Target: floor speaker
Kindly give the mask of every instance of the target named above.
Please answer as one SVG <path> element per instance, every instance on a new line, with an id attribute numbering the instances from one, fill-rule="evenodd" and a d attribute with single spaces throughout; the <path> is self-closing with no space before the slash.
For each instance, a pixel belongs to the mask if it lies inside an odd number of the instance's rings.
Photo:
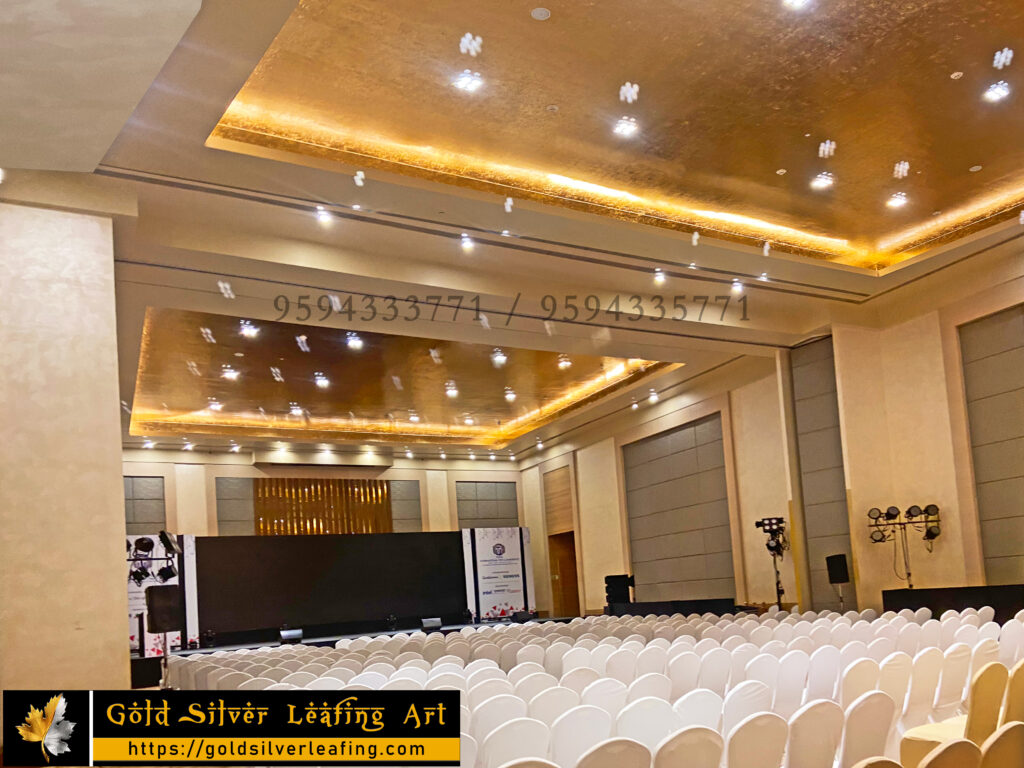
<path id="1" fill-rule="evenodd" d="M 164 633 L 184 630 L 182 623 L 182 618 L 184 611 L 181 587 L 177 585 L 149 586 L 145 591 L 145 595 L 147 614 L 147 631 L 151 633 Z"/>
<path id="2" fill-rule="evenodd" d="M 846 584 L 850 582 L 847 561 L 845 554 L 838 554 L 826 557 L 826 566 L 830 584 Z"/>

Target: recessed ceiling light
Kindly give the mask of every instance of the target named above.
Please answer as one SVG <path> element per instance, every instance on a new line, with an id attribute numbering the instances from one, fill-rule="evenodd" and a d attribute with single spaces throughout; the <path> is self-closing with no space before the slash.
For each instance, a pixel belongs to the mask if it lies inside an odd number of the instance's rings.
<path id="1" fill-rule="evenodd" d="M 735 293 L 741 293 L 743 290 L 743 284 L 738 278 L 734 278 L 731 285 L 731 290 Z"/>
<path id="2" fill-rule="evenodd" d="M 220 291 L 225 298 L 232 299 L 236 298 L 232 288 L 230 282 L 223 280 L 218 280 L 218 287 Z"/>
<path id="3" fill-rule="evenodd" d="M 551 13 L 549 9 L 542 7 L 538 7 L 531 10 L 530 15 L 534 20 L 543 21 L 550 19 Z"/>
<path id="4" fill-rule="evenodd" d="M 557 113 L 559 110 L 559 105 L 555 104 L 550 104 L 545 107 L 547 112 L 553 113 Z"/>
<path id="5" fill-rule="evenodd" d="M 514 390 L 511 387 L 507 386 L 505 388 L 504 397 L 506 401 L 511 403 L 515 401 L 517 396 Z"/>
<path id="6" fill-rule="evenodd" d="M 208 400 L 208 409 L 214 411 L 221 411 L 224 405 L 215 398 L 211 396 Z"/>
<path id="7" fill-rule="evenodd" d="M 507 361 L 507 356 L 501 348 L 494 348 L 490 356 L 492 364 L 495 368 L 501 368 Z"/>
<path id="8" fill-rule="evenodd" d="M 501 236 L 505 237 L 509 237 L 510 235 L 510 231 L 506 229 L 505 229 L 501 231 Z"/>
<path id="9" fill-rule="evenodd" d="M 473 417 L 468 415 L 464 417 L 464 423 L 466 426 L 470 426 L 474 425 L 475 422 Z"/>
<path id="10" fill-rule="evenodd" d="M 492 461 L 494 461 L 496 460 L 496 456 L 492 451 L 489 455 L 489 459 Z"/>
<path id="11" fill-rule="evenodd" d="M 142 447 L 145 449 L 153 449 L 156 445 L 154 441 L 148 439 L 143 443 Z"/>
<path id="12" fill-rule="evenodd" d="M 509 456 L 509 460 L 511 461 L 515 461 L 516 459 L 514 454 L 510 452 Z"/>
<path id="13" fill-rule="evenodd" d="M 657 403 L 659 399 L 659 396 L 656 390 L 652 388 L 649 392 L 648 398 L 648 402 L 652 404 Z"/>
<path id="14" fill-rule="evenodd" d="M 330 212 L 326 210 L 323 205 L 316 205 L 316 216 L 318 220 L 322 223 L 327 223 L 332 220 L 332 216 Z"/>
<path id="15" fill-rule="evenodd" d="M 562 353 L 558 355 L 558 359 L 557 366 L 560 370 L 566 370 L 572 366 L 572 362 L 567 354 Z"/>
<path id="16" fill-rule="evenodd" d="M 259 332 L 259 328 L 252 324 L 252 322 L 248 320 L 240 320 L 240 324 L 239 333 L 247 338 L 254 338 L 258 336 Z"/>
<path id="17" fill-rule="evenodd" d="M 696 270 L 697 268 L 697 264 L 696 266 L 695 262 L 691 262 L 688 266 L 689 269 Z"/>
<path id="18" fill-rule="evenodd" d="M 964 74 L 962 71 L 955 71 L 950 74 L 950 79 L 954 80 L 958 80 L 962 78 Z"/>
<path id="19" fill-rule="evenodd" d="M 636 134 L 639 129 L 638 123 L 635 118 L 627 116 L 622 116 L 616 123 L 613 129 L 614 134 L 625 137 L 630 137 Z"/>
<path id="20" fill-rule="evenodd" d="M 233 444 L 230 448 L 230 452 L 232 452 L 236 453 L 240 452 L 240 448 L 241 446 L 237 444 Z"/>
<path id="21" fill-rule="evenodd" d="M 787 169 L 784 168 L 780 168 L 776 170 L 776 174 L 780 176 L 784 176 L 787 172 Z"/>
<path id="22" fill-rule="evenodd" d="M 768 276 L 766 272 L 762 272 L 758 279 L 760 281 L 766 282 L 770 280 L 769 279 Z"/>
<path id="23" fill-rule="evenodd" d="M 351 207 L 353 210 L 357 211 L 361 210 L 361 205 L 357 204 L 353 204 Z"/>
<path id="24" fill-rule="evenodd" d="M 240 373 L 230 365 L 224 364 L 222 367 L 221 374 L 222 378 L 232 381 L 238 380 Z"/>
<path id="25" fill-rule="evenodd" d="M 461 246 L 464 251 L 472 251 L 474 247 L 474 242 L 470 236 L 466 233 L 464 231 L 461 235 Z"/>
<path id="26" fill-rule="evenodd" d="M 289 411 L 290 415 L 298 417 L 303 415 L 303 409 L 295 402 L 291 402 L 289 407 Z"/>
<path id="27" fill-rule="evenodd" d="M 360 170 L 355 173 L 353 177 L 354 184 L 359 187 L 363 187 L 365 183 L 365 173 Z"/>
<path id="28" fill-rule="evenodd" d="M 415 456 L 414 455 L 411 450 L 407 449 L 406 448 L 405 455 L 407 459 L 411 459 Z"/>
<path id="29" fill-rule="evenodd" d="M 904 207 L 908 202 L 908 198 L 905 192 L 897 192 L 890 196 L 886 203 L 887 206 L 894 209 Z"/>
<path id="30" fill-rule="evenodd" d="M 536 446 L 538 450 L 542 450 L 544 448 L 544 444 L 540 438 L 537 438 L 536 442 Z"/>
<path id="31" fill-rule="evenodd" d="M 444 460 L 447 458 L 446 453 L 446 452 L 442 450 L 439 455 L 439 457 L 440 459 Z"/>
<path id="32" fill-rule="evenodd" d="M 633 400 L 630 406 L 632 410 L 637 410 L 639 407 L 639 403 L 634 400 Z"/>
<path id="33" fill-rule="evenodd" d="M 472 460 L 476 460 L 476 456 L 474 452 L 470 450 L 469 455 L 469 459 Z"/>
<path id="34" fill-rule="evenodd" d="M 975 166 L 971 166 L 968 170 L 973 173 L 980 171 L 984 167 L 981 165 L 973 165 Z"/>
<path id="35" fill-rule="evenodd" d="M 893 177 L 897 179 L 903 179 L 908 175 L 909 169 L 909 162 L 905 161 L 900 161 L 894 164 Z"/>
<path id="36" fill-rule="evenodd" d="M 346 335 L 346 346 L 350 349 L 357 351 L 363 349 L 364 343 L 362 339 L 354 332 L 349 331 Z"/>
<path id="37" fill-rule="evenodd" d="M 459 393 L 454 381 L 450 380 L 445 383 L 445 393 L 447 397 L 453 399 L 457 397 Z"/>
<path id="38" fill-rule="evenodd" d="M 329 379 L 321 372 L 318 371 L 314 373 L 314 380 L 317 386 L 322 389 L 329 387 L 330 383 Z"/>
<path id="39" fill-rule="evenodd" d="M 810 182 L 810 187 L 815 190 L 822 190 L 830 188 L 834 185 L 834 175 L 828 172 L 823 172 L 816 175 Z"/>
<path id="40" fill-rule="evenodd" d="M 308 336 L 304 335 L 297 335 L 295 338 L 297 345 L 301 351 L 308 353 L 310 349 L 308 342 Z"/>
<path id="41" fill-rule="evenodd" d="M 662 285 L 665 283 L 666 277 L 662 269 L 660 268 L 655 268 L 653 280 L 656 285 Z"/>
<path id="42" fill-rule="evenodd" d="M 1005 47 L 995 53 L 993 61 L 993 67 L 1000 70 L 1011 64 L 1013 57 L 1014 51 L 1007 47 Z"/>
<path id="43" fill-rule="evenodd" d="M 185 442 L 183 445 L 182 450 L 185 451 L 192 451 L 194 448 L 194 444 L 190 442 Z"/>
<path id="44" fill-rule="evenodd" d="M 818 154 L 820 158 L 829 158 L 834 156 L 836 148 L 836 142 L 832 140 L 827 140 L 820 143 Z"/>
<path id="45" fill-rule="evenodd" d="M 810 5 L 810 0 L 783 0 L 783 5 L 788 8 L 794 10 L 801 10 Z"/>
<path id="46" fill-rule="evenodd" d="M 998 102 L 1009 96 L 1011 91 L 1009 84 L 1002 80 L 990 85 L 983 94 L 983 99 L 992 103 Z"/>
<path id="47" fill-rule="evenodd" d="M 410 410 L 408 416 L 409 421 L 414 423 L 418 423 L 420 421 L 420 417 L 415 410 Z"/>
<path id="48" fill-rule="evenodd" d="M 280 382 L 284 382 L 285 380 L 280 369 L 275 366 L 271 366 L 270 370 L 275 381 Z"/>
<path id="49" fill-rule="evenodd" d="M 473 72 L 469 69 L 465 69 L 462 73 L 461 72 L 451 84 L 458 89 L 467 92 L 476 92 L 483 84 L 482 78 L 478 72 Z"/>
<path id="50" fill-rule="evenodd" d="M 200 329 L 201 335 L 207 343 L 215 344 L 216 342 L 211 330 L 207 327 L 201 327 Z"/>

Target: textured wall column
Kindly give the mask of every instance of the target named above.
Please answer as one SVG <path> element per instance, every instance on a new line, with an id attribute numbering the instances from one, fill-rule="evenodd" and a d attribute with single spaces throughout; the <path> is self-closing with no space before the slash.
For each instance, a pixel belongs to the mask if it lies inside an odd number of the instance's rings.
<path id="1" fill-rule="evenodd" d="M 0 203 L 0 351 L 0 419 L 4 434 L 0 449 L 0 688 L 117 688 L 129 685 L 124 546 L 125 535 L 114 291 L 112 225 L 109 219 Z"/>
<path id="2" fill-rule="evenodd" d="M 606 575 L 627 573 L 629 568 L 626 534 L 615 442 L 614 438 L 608 438 L 577 451 L 576 471 L 579 526 L 577 533 L 581 555 L 580 569 L 584 587 L 585 604 L 582 608 L 586 614 L 601 613 L 605 604 L 604 579 Z"/>

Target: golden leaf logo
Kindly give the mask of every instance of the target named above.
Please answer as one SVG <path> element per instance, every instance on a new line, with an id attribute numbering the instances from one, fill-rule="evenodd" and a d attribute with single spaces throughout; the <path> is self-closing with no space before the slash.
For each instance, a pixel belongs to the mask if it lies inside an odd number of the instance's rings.
<path id="1" fill-rule="evenodd" d="M 61 694 L 50 699 L 42 711 L 31 706 L 25 724 L 17 726 L 17 730 L 22 739 L 29 742 L 40 742 L 45 761 L 49 762 L 49 753 L 55 755 L 70 751 L 67 743 L 75 724 L 65 719 L 66 701 Z"/>

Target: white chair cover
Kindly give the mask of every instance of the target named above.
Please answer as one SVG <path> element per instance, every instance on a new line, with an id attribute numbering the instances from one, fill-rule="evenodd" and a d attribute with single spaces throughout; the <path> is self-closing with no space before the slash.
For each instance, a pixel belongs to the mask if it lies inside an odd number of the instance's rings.
<path id="1" fill-rule="evenodd" d="M 551 759 L 560 766 L 575 766 L 580 757 L 590 749 L 611 736 L 612 718 L 605 710 L 587 705 L 581 705 L 569 710 L 555 721 L 551 728 Z"/>
<path id="2" fill-rule="evenodd" d="M 726 739 L 724 768 L 778 768 L 782 761 L 787 740 L 788 728 L 786 721 L 774 713 L 763 713 L 750 716 L 736 726 Z"/>
<path id="3" fill-rule="evenodd" d="M 646 697 L 626 705 L 617 716 L 614 729 L 616 735 L 632 739 L 645 745 L 648 749 L 653 750 L 669 735 L 683 726 L 680 717 L 664 699 L 652 697 Z"/>
<path id="4" fill-rule="evenodd" d="M 816 700 L 805 705 L 797 711 L 789 721 L 789 732 L 785 768 L 832 768 L 841 740 L 845 722 L 842 708 L 831 700 Z"/>
<path id="5" fill-rule="evenodd" d="M 720 734 L 714 729 L 701 726 L 690 726 L 676 732 L 665 739 L 656 747 L 653 762 L 653 768 L 679 768 L 683 765 L 687 768 L 719 768 L 724 750 L 724 743 Z"/>

